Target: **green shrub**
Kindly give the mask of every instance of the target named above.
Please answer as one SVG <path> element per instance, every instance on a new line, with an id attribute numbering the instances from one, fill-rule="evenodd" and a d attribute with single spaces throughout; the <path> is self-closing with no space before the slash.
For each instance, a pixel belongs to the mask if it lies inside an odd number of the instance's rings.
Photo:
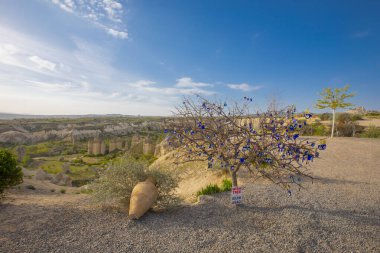
<path id="1" fill-rule="evenodd" d="M 100 177 L 92 183 L 91 188 L 93 191 L 94 200 L 102 202 L 106 204 L 121 204 L 124 206 L 128 206 L 132 190 L 137 183 L 145 180 L 149 177 L 153 177 L 156 181 L 156 185 L 158 189 L 158 193 L 157 206 L 161 207 L 165 207 L 173 205 L 177 203 L 178 199 L 174 194 L 174 190 L 178 185 L 178 178 L 173 173 L 163 169 L 150 169 L 146 161 L 137 160 L 132 157 L 125 157 L 110 165 L 108 169 L 100 173 Z"/>
<path id="2" fill-rule="evenodd" d="M 220 187 L 216 184 L 210 184 L 205 187 L 207 188 L 203 188 L 199 191 L 196 194 L 197 197 L 201 195 L 209 195 L 221 192 L 231 191 L 232 187 L 232 181 L 229 179 L 223 179 L 222 184 L 222 186 Z"/>
<path id="3" fill-rule="evenodd" d="M 54 192 L 55 192 L 55 189 L 52 189 L 49 191 Z"/>
<path id="4" fill-rule="evenodd" d="M 363 120 L 363 119 L 362 115 L 358 114 L 353 114 L 352 116 L 351 114 L 351 119 L 354 121 Z"/>
<path id="5" fill-rule="evenodd" d="M 36 188 L 32 185 L 28 185 L 24 187 L 27 187 L 25 188 L 32 190 L 36 190 Z"/>
<path id="6" fill-rule="evenodd" d="M 304 133 L 305 135 L 314 136 L 324 136 L 328 135 L 329 131 L 326 126 L 320 123 L 315 123 L 308 125 L 305 127 L 305 131 Z"/>
<path id="7" fill-rule="evenodd" d="M 93 190 L 91 189 L 86 189 L 82 188 L 80 191 L 80 193 L 84 194 L 88 194 L 93 193 Z"/>
<path id="8" fill-rule="evenodd" d="M 17 161 L 15 157 L 12 153 L 5 149 L 1 149 L 0 152 L 0 196 L 6 188 L 22 183 L 23 179 L 23 175 L 22 170 L 18 165 L 17 167 Z"/>
<path id="9" fill-rule="evenodd" d="M 370 111 L 366 113 L 365 116 L 370 117 L 376 118 L 380 117 L 380 112 L 378 111 Z"/>
<path id="10" fill-rule="evenodd" d="M 73 164 L 80 164 L 78 165 L 84 164 L 84 162 L 82 158 L 74 158 L 72 161 Z"/>
<path id="11" fill-rule="evenodd" d="M 347 137 L 351 137 L 355 136 L 363 131 L 364 127 L 357 124 L 356 123 L 357 119 L 361 119 L 361 115 L 354 115 L 346 113 L 341 113 L 343 114 L 339 114 L 337 118 L 336 135 L 339 136 Z"/>
<path id="12" fill-rule="evenodd" d="M 21 162 L 24 167 L 25 167 L 29 166 L 32 161 L 31 157 L 29 155 L 25 155 L 22 160 Z"/>
<path id="13" fill-rule="evenodd" d="M 157 157 L 153 156 L 155 155 L 149 154 L 140 154 L 132 153 L 131 155 L 137 160 L 143 161 L 148 163 L 148 165 L 152 164 L 156 159 L 157 161 Z"/>
<path id="14" fill-rule="evenodd" d="M 229 179 L 223 179 L 221 190 L 222 192 L 231 191 L 232 187 L 232 181 Z"/>
<path id="15" fill-rule="evenodd" d="M 66 189 L 62 189 L 61 188 L 60 193 L 65 194 L 66 193 Z"/>
<path id="16" fill-rule="evenodd" d="M 332 120 L 332 114 L 330 113 L 324 113 L 320 115 L 319 116 L 322 121 Z"/>
<path id="17" fill-rule="evenodd" d="M 217 184 L 210 184 L 205 187 L 207 188 L 202 188 L 201 190 L 196 193 L 196 195 L 197 197 L 203 195 L 209 195 L 221 192 L 221 190 Z"/>
<path id="18" fill-rule="evenodd" d="M 364 133 L 362 133 L 361 137 L 370 138 L 380 138 L 380 128 L 378 128 L 374 125 L 369 125 L 369 126 Z"/>

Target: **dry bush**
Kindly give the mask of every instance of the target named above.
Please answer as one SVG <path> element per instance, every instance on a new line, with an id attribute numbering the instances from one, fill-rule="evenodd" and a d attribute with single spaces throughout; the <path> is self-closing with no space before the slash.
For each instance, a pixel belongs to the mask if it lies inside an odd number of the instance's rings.
<path id="1" fill-rule="evenodd" d="M 173 173 L 163 169 L 150 169 L 147 162 L 135 159 L 132 157 L 126 157 L 114 163 L 106 170 L 100 174 L 100 176 L 91 186 L 93 193 L 94 200 L 101 202 L 106 205 L 116 205 L 120 204 L 124 207 L 128 207 L 132 191 L 134 187 L 137 183 L 145 180 L 149 177 L 153 177 L 156 181 L 156 185 L 158 189 L 158 193 L 157 207 L 168 207 L 174 205 L 178 200 L 174 194 L 174 190 L 178 185 L 178 178 Z"/>

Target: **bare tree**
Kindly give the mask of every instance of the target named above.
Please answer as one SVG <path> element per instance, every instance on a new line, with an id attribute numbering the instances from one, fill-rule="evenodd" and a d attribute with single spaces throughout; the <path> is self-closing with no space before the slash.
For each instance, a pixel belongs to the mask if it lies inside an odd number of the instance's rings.
<path id="1" fill-rule="evenodd" d="M 233 186 L 237 186 L 237 174 L 241 168 L 245 168 L 253 175 L 263 177 L 284 188 L 291 194 L 291 185 L 297 185 L 301 188 L 301 177 L 314 178 L 307 173 L 307 164 L 319 156 L 318 150 L 326 150 L 326 144 L 322 141 L 318 143 L 299 137 L 307 121 L 295 118 L 295 107 L 291 106 L 283 110 L 276 111 L 270 110 L 264 113 L 250 114 L 249 105 L 253 98 L 244 97 L 244 102 L 229 105 L 225 102 L 211 102 L 199 96 L 194 100 L 186 97 L 182 104 L 176 108 L 175 117 L 166 130 L 168 144 L 176 149 L 177 163 L 182 163 L 194 161 L 208 161 L 208 168 L 216 166 L 228 169 L 232 180 Z M 305 118 L 311 118 L 312 114 L 306 114 Z"/>

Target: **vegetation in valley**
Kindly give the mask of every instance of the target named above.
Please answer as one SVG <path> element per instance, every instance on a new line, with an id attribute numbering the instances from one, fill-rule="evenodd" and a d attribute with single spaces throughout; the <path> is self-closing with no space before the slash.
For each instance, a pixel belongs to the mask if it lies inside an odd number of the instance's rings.
<path id="1" fill-rule="evenodd" d="M 5 149 L 0 149 L 0 196 L 2 195 L 5 189 L 15 185 L 20 184 L 23 180 L 23 175 L 21 167 L 18 166 L 17 161 L 14 155 L 9 151 Z"/>

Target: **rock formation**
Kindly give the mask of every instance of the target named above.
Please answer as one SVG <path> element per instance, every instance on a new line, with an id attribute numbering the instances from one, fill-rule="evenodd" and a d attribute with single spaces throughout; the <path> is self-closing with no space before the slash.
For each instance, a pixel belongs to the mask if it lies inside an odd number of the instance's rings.
<path id="1" fill-rule="evenodd" d="M 38 180 L 50 180 L 52 179 L 52 175 L 51 175 L 43 170 L 44 169 L 39 168 L 36 172 L 35 175 L 35 179 Z"/>
<path id="2" fill-rule="evenodd" d="M 151 141 L 149 140 L 145 140 L 143 143 L 143 154 L 146 155 L 153 155 L 155 150 L 155 148 Z"/>
<path id="3" fill-rule="evenodd" d="M 72 181 L 70 177 L 62 173 L 59 173 L 55 175 L 51 180 L 52 183 L 62 186 L 72 186 Z"/>
<path id="4" fill-rule="evenodd" d="M 154 154 L 155 157 L 159 157 L 164 155 L 168 153 L 170 150 L 170 148 L 167 142 L 165 140 L 160 143 L 156 145 L 155 149 Z"/>

